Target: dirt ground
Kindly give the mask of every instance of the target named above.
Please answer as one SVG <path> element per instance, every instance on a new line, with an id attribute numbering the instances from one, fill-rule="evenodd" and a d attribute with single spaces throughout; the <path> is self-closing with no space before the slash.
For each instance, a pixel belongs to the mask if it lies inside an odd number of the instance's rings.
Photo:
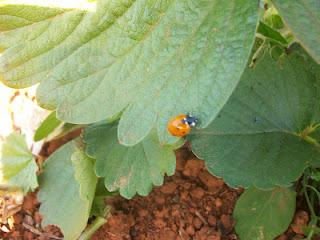
<path id="1" fill-rule="evenodd" d="M 234 190 L 225 185 L 223 181 L 210 175 L 205 169 L 203 161 L 196 158 L 186 147 L 177 152 L 177 164 L 175 176 L 165 178 L 165 184 L 160 187 L 155 187 L 148 197 L 135 196 L 132 200 L 127 200 L 120 197 L 114 197 L 105 202 L 112 207 L 112 214 L 107 223 L 97 231 L 91 240 L 179 240 L 238 240 L 234 230 L 235 221 L 232 216 L 233 209 L 237 199 L 242 194 L 242 189 Z M 41 217 L 38 211 L 40 204 L 37 200 L 35 192 L 26 196 L 21 211 L 14 215 L 14 226 L 5 225 L 1 226 L 0 239 L 17 240 L 27 240 L 36 239 L 40 240 L 55 239 L 63 239 L 59 229 L 53 226 L 41 229 Z M 304 207 L 303 201 L 298 199 L 297 211 L 293 222 L 286 233 L 278 238 L 278 240 L 294 240 L 303 239 L 302 228 L 309 220 L 309 216 Z M 62 139 L 46 144 L 41 152 L 44 159 L 61 145 L 80 133 L 76 132 Z M 7 232 L 2 230 L 6 228 Z"/>
<path id="2" fill-rule="evenodd" d="M 242 190 L 234 190 L 227 187 L 222 180 L 212 177 L 204 168 L 204 162 L 194 157 L 186 148 L 177 152 L 177 170 L 174 176 L 167 177 L 163 186 L 155 188 L 148 197 L 140 197 L 138 196 L 131 200 L 126 200 L 119 197 L 112 199 L 108 202 L 113 208 L 113 213 L 106 225 L 97 232 L 93 239 L 95 240 L 106 239 L 114 240 L 127 239 L 152 240 L 170 240 L 183 239 L 216 240 L 221 239 L 232 240 L 237 239 L 234 229 L 235 220 L 231 217 L 235 202 Z"/>
<path id="3" fill-rule="evenodd" d="M 100 239 L 116 240 L 128 239 L 137 240 L 235 240 L 239 239 L 234 230 L 235 221 L 232 216 L 233 209 L 238 198 L 242 194 L 242 189 L 231 189 L 220 179 L 214 177 L 205 169 L 203 161 L 196 158 L 189 150 L 185 148 L 177 152 L 177 166 L 175 175 L 171 177 L 166 177 L 164 186 L 155 188 L 148 197 L 142 197 L 138 196 L 131 200 L 126 200 L 120 197 L 116 197 L 106 202 L 112 206 L 112 214 L 107 223 L 94 235 L 93 240 L 102 240 Z M 296 240 L 304 238 L 302 230 L 302 226 L 306 226 L 309 220 L 309 214 L 300 208 L 304 208 L 304 203 L 299 199 L 298 208 L 293 221 L 287 232 L 278 238 L 278 240 Z"/>

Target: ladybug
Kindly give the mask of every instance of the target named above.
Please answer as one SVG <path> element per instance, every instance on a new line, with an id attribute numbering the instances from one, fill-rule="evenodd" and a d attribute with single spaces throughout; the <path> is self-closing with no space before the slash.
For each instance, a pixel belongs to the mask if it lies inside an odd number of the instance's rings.
<path id="1" fill-rule="evenodd" d="M 183 137 L 187 135 L 190 131 L 192 127 L 195 127 L 198 121 L 197 119 L 190 114 L 181 114 L 171 119 L 168 123 L 167 128 L 171 135 L 178 137 Z"/>

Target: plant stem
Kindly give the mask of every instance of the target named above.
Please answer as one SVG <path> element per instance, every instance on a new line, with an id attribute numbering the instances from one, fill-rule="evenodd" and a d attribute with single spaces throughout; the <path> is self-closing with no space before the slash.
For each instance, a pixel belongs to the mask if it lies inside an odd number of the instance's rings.
<path id="1" fill-rule="evenodd" d="M 309 175 L 305 174 L 304 173 L 303 182 L 303 190 L 306 201 L 311 214 L 311 218 L 315 217 L 316 215 L 315 213 L 309 197 L 308 194 L 307 188 L 306 186 L 308 185 L 307 180 L 307 176 Z"/>
<path id="2" fill-rule="evenodd" d="M 314 235 L 314 231 L 313 227 L 317 225 L 318 221 L 318 217 L 315 212 L 314 209 L 315 193 L 313 191 L 310 196 L 312 198 L 310 199 L 308 194 L 307 187 L 314 188 L 314 184 L 317 184 L 313 182 L 312 181 L 312 186 L 309 186 L 308 183 L 308 177 L 309 175 L 307 171 L 305 171 L 303 178 L 303 189 L 302 189 L 308 206 L 310 213 L 311 216 L 310 217 L 311 219 L 308 225 L 312 227 L 312 229 L 308 234 L 308 236 L 304 239 L 307 240 L 311 240 L 313 235 Z"/>
<path id="3" fill-rule="evenodd" d="M 90 240 L 90 239 L 95 232 L 104 224 L 108 221 L 104 218 L 100 217 L 96 217 L 96 218 L 85 230 L 81 235 L 79 238 L 79 240 Z"/>

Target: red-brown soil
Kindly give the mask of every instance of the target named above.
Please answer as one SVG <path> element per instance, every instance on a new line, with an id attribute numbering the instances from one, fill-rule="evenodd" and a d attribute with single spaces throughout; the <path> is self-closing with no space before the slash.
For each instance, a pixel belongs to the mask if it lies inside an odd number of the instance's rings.
<path id="1" fill-rule="evenodd" d="M 204 169 L 204 165 L 202 161 L 194 157 L 186 148 L 178 152 L 178 161 L 176 174 L 171 177 L 167 177 L 163 186 L 155 188 L 148 197 L 140 197 L 138 196 L 131 200 L 126 200 L 119 197 L 112 199 L 108 202 L 113 208 L 113 213 L 106 225 L 97 232 L 93 239 L 95 240 L 106 239 L 114 240 L 127 239 L 152 240 L 165 240 L 188 239 L 211 240 L 226 239 L 230 240 L 237 239 L 233 228 L 235 222 L 232 217 L 232 213 L 235 202 L 242 190 L 229 189 L 223 181 L 212 176 Z"/>
<path id="2" fill-rule="evenodd" d="M 106 201 L 111 207 L 111 216 L 106 224 L 94 235 L 93 240 L 174 240 L 234 240 L 239 239 L 234 231 L 235 222 L 231 215 L 236 201 L 243 190 L 234 190 L 225 185 L 223 181 L 210 175 L 205 169 L 202 161 L 194 157 L 186 147 L 177 152 L 177 170 L 174 176 L 165 178 L 164 186 L 154 188 L 148 197 L 137 196 L 131 200 L 127 200 L 120 197 L 114 197 Z M 36 193 L 27 194 L 21 211 L 14 215 L 14 225 L 8 234 L 0 230 L 0 239 L 17 240 L 27 240 L 36 239 L 40 240 L 53 239 L 62 239 L 59 230 L 54 226 L 41 229 L 41 217 L 38 210 L 40 204 L 36 198 Z M 295 217 L 292 225 L 288 230 L 286 234 L 278 238 L 279 240 L 302 239 L 301 227 L 306 225 L 309 219 L 308 213 L 304 210 L 304 204 L 299 199 Z M 46 157 L 62 144 L 80 133 L 78 132 L 63 139 L 47 144 L 41 154 Z"/>

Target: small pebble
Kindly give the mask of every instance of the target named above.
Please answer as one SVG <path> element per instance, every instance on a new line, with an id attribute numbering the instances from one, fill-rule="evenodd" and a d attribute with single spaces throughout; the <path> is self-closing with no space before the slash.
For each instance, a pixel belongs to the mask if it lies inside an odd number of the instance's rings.
<path id="1" fill-rule="evenodd" d="M 235 222 L 231 216 L 232 215 L 228 215 L 224 214 L 221 217 L 221 223 L 222 223 L 224 228 L 227 233 L 229 233 L 233 229 Z"/>
<path id="2" fill-rule="evenodd" d="M 23 240 L 33 240 L 34 238 L 32 233 L 28 231 L 25 231 L 23 235 Z"/>
<path id="3" fill-rule="evenodd" d="M 200 171 L 204 166 L 204 162 L 203 161 L 196 158 L 188 160 L 187 161 L 183 171 L 183 175 L 190 177 L 197 177 Z"/>
<path id="4" fill-rule="evenodd" d="M 198 217 L 195 217 L 193 220 L 193 224 L 196 229 L 200 229 L 202 227 L 203 223 Z"/>
<path id="5" fill-rule="evenodd" d="M 215 233 L 211 233 L 207 238 L 207 240 L 221 240 L 221 234 L 218 232 L 213 232 Z"/>
<path id="6" fill-rule="evenodd" d="M 189 236 L 193 236 L 195 234 L 195 230 L 193 226 L 191 225 L 190 225 L 186 228 L 186 232 L 187 232 Z"/>
<path id="7" fill-rule="evenodd" d="M 162 229 L 166 226 L 166 222 L 162 219 L 156 219 L 153 221 L 154 225 L 161 229 Z"/>
<path id="8" fill-rule="evenodd" d="M 145 217 L 150 214 L 149 213 L 148 211 L 144 209 L 140 209 L 138 212 L 138 215 L 141 217 Z"/>
<path id="9" fill-rule="evenodd" d="M 214 202 L 215 206 L 218 208 L 220 208 L 223 204 L 222 200 L 220 198 L 216 198 Z"/>
<path id="10" fill-rule="evenodd" d="M 170 183 L 167 183 L 160 188 L 160 191 L 165 194 L 172 194 L 177 188 L 177 184 L 173 182 L 168 182 Z"/>
<path id="11" fill-rule="evenodd" d="M 307 212 L 300 210 L 301 211 L 297 211 L 295 214 L 293 222 L 291 225 L 292 230 L 297 234 L 301 234 L 302 235 L 304 234 L 303 229 L 303 227 L 307 226 L 307 225 L 309 221 L 309 216 Z"/>
<path id="12" fill-rule="evenodd" d="M 211 215 L 208 217 L 208 222 L 210 226 L 216 226 L 217 222 L 217 218 L 215 216 Z"/>
<path id="13" fill-rule="evenodd" d="M 192 198 L 199 199 L 200 199 L 204 196 L 205 192 L 202 188 L 198 187 L 197 188 L 192 190 L 190 194 Z"/>

